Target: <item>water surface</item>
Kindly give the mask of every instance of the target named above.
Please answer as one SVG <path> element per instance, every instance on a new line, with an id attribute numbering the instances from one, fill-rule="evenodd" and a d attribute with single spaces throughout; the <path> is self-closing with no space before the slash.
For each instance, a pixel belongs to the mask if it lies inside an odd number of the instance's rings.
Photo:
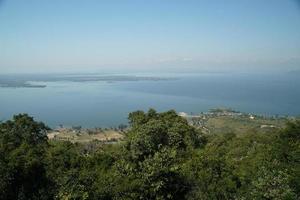
<path id="1" fill-rule="evenodd" d="M 104 127 L 116 126 L 122 123 L 126 123 L 128 113 L 135 110 L 146 110 L 151 107 L 161 111 L 172 109 L 179 111 L 198 113 L 202 111 L 206 111 L 211 108 L 222 107 L 229 107 L 244 112 L 272 115 L 300 115 L 300 92 L 299 88 L 300 84 L 300 80 L 297 74 L 286 73 L 284 74 L 237 74 L 205 73 L 207 74 L 170 74 L 150 75 L 161 77 L 176 77 L 176 79 L 164 80 L 118 81 L 101 81 L 73 82 L 69 81 L 39 82 L 40 84 L 48 86 L 45 88 L 0 88 L 0 120 L 10 119 L 14 113 L 28 113 L 33 116 L 38 120 L 42 120 L 50 126 L 54 127 L 60 124 L 69 125 L 81 125 L 87 127 L 103 126 Z"/>

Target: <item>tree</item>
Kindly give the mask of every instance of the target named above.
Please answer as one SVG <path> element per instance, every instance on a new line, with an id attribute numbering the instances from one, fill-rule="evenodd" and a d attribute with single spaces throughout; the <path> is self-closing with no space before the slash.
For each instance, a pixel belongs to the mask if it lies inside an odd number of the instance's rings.
<path id="1" fill-rule="evenodd" d="M 116 168 L 121 181 L 120 185 L 117 191 L 117 195 L 124 197 L 138 199 L 183 199 L 190 188 L 189 184 L 181 172 L 181 166 L 185 158 L 193 148 L 201 146 L 205 141 L 200 133 L 196 131 L 193 127 L 189 126 L 186 120 L 178 116 L 175 111 L 170 111 L 163 113 L 157 113 L 151 108 L 147 114 L 141 111 L 131 113 L 129 117 L 131 128 L 126 137 L 122 159 L 117 163 Z"/>
<path id="2" fill-rule="evenodd" d="M 273 152 L 274 150 L 274 157 L 280 162 L 279 168 L 280 166 L 283 170 L 287 170 L 290 178 L 289 177 L 289 182 L 291 187 L 296 193 L 299 198 L 300 198 L 300 178 L 299 180 L 300 174 L 300 120 L 297 120 L 293 122 L 291 121 L 287 123 L 286 128 L 280 131 L 277 141 L 274 145 Z"/>
<path id="3" fill-rule="evenodd" d="M 186 163 L 185 174 L 193 182 L 193 186 L 192 190 L 188 195 L 188 199 L 201 199 L 205 200 L 224 199 L 233 199 L 236 195 L 238 188 L 239 183 L 239 179 L 234 173 L 234 167 L 227 159 L 227 147 L 232 141 L 236 136 L 233 134 L 226 134 L 224 135 L 220 135 L 214 136 L 212 140 L 202 149 L 196 151 L 190 160 Z"/>
<path id="4" fill-rule="evenodd" d="M 257 176 L 251 183 L 252 187 L 248 194 L 249 195 L 247 199 L 264 199 L 285 200 L 291 200 L 296 199 L 296 195 L 293 190 L 289 185 L 289 178 L 290 176 L 286 170 L 279 170 L 275 163 L 274 164 L 271 169 L 265 168 L 267 167 L 262 166 L 260 170 L 258 171 Z"/>
<path id="5" fill-rule="evenodd" d="M 48 144 L 47 141 L 46 131 L 49 129 L 42 123 L 34 121 L 32 117 L 30 117 L 26 114 L 20 114 L 14 116 L 12 120 L 7 121 L 0 124 L 0 199 L 51 199 L 51 194 L 47 194 L 47 187 L 50 186 L 50 180 L 46 178 L 45 165 L 43 161 L 44 154 Z"/>

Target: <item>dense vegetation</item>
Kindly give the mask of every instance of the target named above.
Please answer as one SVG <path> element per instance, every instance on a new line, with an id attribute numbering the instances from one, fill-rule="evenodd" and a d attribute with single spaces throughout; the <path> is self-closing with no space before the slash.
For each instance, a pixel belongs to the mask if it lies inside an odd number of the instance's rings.
<path id="1" fill-rule="evenodd" d="M 186 120 L 180 117 L 173 111 L 159 113 L 151 109 L 146 113 L 140 111 L 134 112 L 129 115 L 130 128 L 123 142 L 110 145 L 76 144 L 60 141 L 48 141 L 46 136 L 47 128 L 43 123 L 36 122 L 26 114 L 15 115 L 13 119 L 0 124 L 0 199 L 125 199 L 246 199 L 298 199 L 300 195 L 300 122 L 298 121 L 288 123 L 285 129 L 268 133 L 259 133 L 251 132 L 237 135 L 233 133 L 204 135 L 193 127 L 189 126 Z"/>

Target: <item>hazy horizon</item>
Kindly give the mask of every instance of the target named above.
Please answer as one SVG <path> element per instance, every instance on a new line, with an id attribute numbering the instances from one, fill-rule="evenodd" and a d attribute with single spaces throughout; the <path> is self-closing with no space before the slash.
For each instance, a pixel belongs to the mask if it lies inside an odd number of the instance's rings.
<path id="1" fill-rule="evenodd" d="M 300 7 L 297 0 L 251 1 L 196 1 L 151 1 L 147 2 L 137 1 L 74 1 L 0 0 L 0 73 L 95 73 L 184 72 L 247 72 L 252 71 L 275 72 L 300 70 Z"/>

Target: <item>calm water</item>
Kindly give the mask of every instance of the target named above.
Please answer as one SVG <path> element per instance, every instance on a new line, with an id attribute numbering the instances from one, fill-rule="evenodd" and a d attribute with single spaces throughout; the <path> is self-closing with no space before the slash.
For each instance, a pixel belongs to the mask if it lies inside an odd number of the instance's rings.
<path id="1" fill-rule="evenodd" d="M 115 126 L 121 123 L 126 123 L 128 113 L 139 109 L 146 110 L 151 107 L 161 111 L 172 109 L 179 111 L 198 113 L 202 111 L 206 111 L 211 108 L 222 107 L 229 107 L 240 111 L 261 114 L 300 115 L 300 80 L 298 74 L 202 74 L 186 75 L 174 74 L 172 75 L 162 75 L 165 77 L 179 77 L 175 80 L 161 81 L 143 81 L 115 82 L 111 83 L 103 82 L 46 82 L 47 88 L 0 88 L 0 120 L 5 120 L 11 118 L 13 114 L 20 113 L 28 113 L 37 119 L 43 121 L 49 125 L 54 127 L 60 124 L 69 125 L 81 125 L 86 127 L 103 126 L 107 127 L 111 126 Z"/>

